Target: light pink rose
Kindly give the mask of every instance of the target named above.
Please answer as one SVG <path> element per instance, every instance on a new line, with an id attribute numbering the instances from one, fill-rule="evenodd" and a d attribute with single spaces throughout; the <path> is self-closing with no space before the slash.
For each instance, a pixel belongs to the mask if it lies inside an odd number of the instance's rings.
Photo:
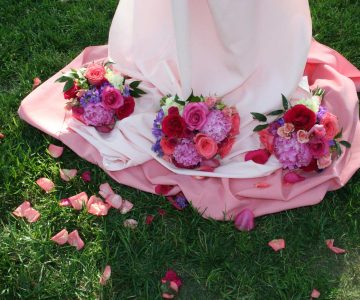
<path id="1" fill-rule="evenodd" d="M 198 102 L 196 103 L 190 103 L 185 106 L 183 113 L 183 117 L 186 123 L 190 130 L 200 130 L 204 125 L 207 119 L 207 115 L 209 112 L 209 110 L 206 104 L 202 102 Z"/>
<path id="2" fill-rule="evenodd" d="M 308 143 L 309 141 L 309 133 L 307 131 L 303 130 L 299 130 L 298 132 L 297 130 L 297 140 L 298 142 L 303 144 L 304 143 Z"/>
<path id="3" fill-rule="evenodd" d="M 103 90 L 102 95 L 102 101 L 105 107 L 111 109 L 115 109 L 113 110 L 120 108 L 124 103 L 124 99 L 120 92 L 120 91 L 113 87 L 108 86 Z"/>
<path id="4" fill-rule="evenodd" d="M 99 85 L 104 80 L 106 72 L 104 67 L 101 65 L 97 64 L 93 64 L 88 66 L 86 72 L 85 71 L 85 76 L 88 80 L 90 84 L 95 85 Z"/>
<path id="5" fill-rule="evenodd" d="M 290 134 L 291 133 L 295 130 L 295 126 L 291 123 L 286 123 L 282 126 L 284 127 L 284 131 L 286 134 Z"/>
<path id="6" fill-rule="evenodd" d="M 310 129 L 309 134 L 312 135 L 313 135 L 318 138 L 322 138 L 326 135 L 326 131 L 324 126 L 322 125 L 316 124 Z"/>
<path id="7" fill-rule="evenodd" d="M 206 105 L 210 108 L 213 108 L 215 105 L 218 99 L 215 97 L 207 97 L 205 100 Z"/>
<path id="8" fill-rule="evenodd" d="M 211 138 L 205 135 L 201 134 L 200 135 L 198 138 L 195 138 L 196 142 L 195 147 L 197 148 L 196 149 L 200 155 L 207 159 L 209 159 L 215 156 L 218 150 L 218 146 L 216 142 Z"/>
<path id="9" fill-rule="evenodd" d="M 334 115 L 328 112 L 323 116 L 323 117 L 320 122 L 321 125 L 323 125 L 326 131 L 326 136 L 325 134 L 326 139 L 331 140 L 335 137 L 336 134 L 340 131 L 339 127 L 338 118 Z"/>
<path id="10" fill-rule="evenodd" d="M 290 139 L 292 135 L 286 132 L 285 127 L 286 126 L 282 126 L 277 129 L 277 134 L 281 137 L 285 139 Z"/>
<path id="11" fill-rule="evenodd" d="M 332 162 L 331 156 L 330 152 L 329 154 L 321 157 L 317 160 L 317 165 L 319 169 L 324 169 L 330 166 Z"/>

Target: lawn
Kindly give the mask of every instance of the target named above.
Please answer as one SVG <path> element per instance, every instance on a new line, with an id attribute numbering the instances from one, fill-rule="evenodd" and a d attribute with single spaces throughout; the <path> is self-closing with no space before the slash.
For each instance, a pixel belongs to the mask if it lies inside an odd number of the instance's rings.
<path id="1" fill-rule="evenodd" d="M 39 77 L 44 81 L 69 62 L 86 46 L 106 43 L 108 30 L 118 1 L 112 0 L 87 1 L 24 0 L 20 1 L 2 0 L 0 8 L 0 131 L 6 135 L 0 144 L 0 299 L 160 299 L 160 279 L 170 267 L 176 270 L 184 280 L 178 299 L 309 299 L 313 287 L 321 292 L 321 299 L 360 299 L 360 175 L 359 171 L 345 187 L 335 192 L 329 192 L 323 202 L 316 206 L 303 208 L 258 218 L 256 229 L 248 233 L 237 232 L 231 223 L 218 222 L 204 219 L 190 207 L 180 212 L 172 208 L 165 198 L 142 192 L 116 183 L 97 167 L 79 158 L 68 148 L 60 159 L 51 158 L 46 152 L 49 143 L 60 143 L 23 122 L 17 115 L 17 109 L 22 99 L 31 91 L 33 78 Z M 360 2 L 356 0 L 312 0 L 313 31 L 317 40 L 334 48 L 346 56 L 351 62 L 360 68 Z M 59 206 L 59 199 L 85 191 L 90 195 L 97 193 L 99 185 L 107 180 L 116 192 L 135 203 L 134 209 L 125 216 L 113 211 L 106 217 L 99 217 Z M 83 250 L 77 251 L 71 246 L 58 246 L 49 239 L 65 226 L 69 231 L 78 229 L 86 245 Z M 11 212 L 26 199 L 31 200 L 33 206 L 41 212 L 41 218 L 35 223 L 29 224 L 25 220 L 14 217 Z M 67 184 L 59 178 L 59 168 L 75 168 L 81 171 L 91 170 L 92 181 L 86 184 L 79 176 Z M 57 189 L 49 194 L 43 193 L 35 182 L 40 177 L 53 178 Z M 276 253 L 266 244 L 274 238 L 285 238 L 287 249 Z M 347 250 L 346 255 L 336 255 L 327 249 L 324 240 L 334 238 L 336 245 Z M 99 285 L 99 278 L 106 264 L 112 266 L 112 277 L 106 286 Z M 140 223 L 135 231 L 121 225 L 126 218 L 134 218 Z M 146 215 L 155 215 L 152 225 L 145 225 Z M 164 217 L 157 214 L 160 208 L 168 212 Z"/>

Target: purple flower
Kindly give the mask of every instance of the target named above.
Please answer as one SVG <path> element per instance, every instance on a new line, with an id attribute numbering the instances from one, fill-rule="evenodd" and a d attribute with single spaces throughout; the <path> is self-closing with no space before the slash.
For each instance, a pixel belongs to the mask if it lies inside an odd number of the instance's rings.
<path id="1" fill-rule="evenodd" d="M 178 206 L 182 209 L 186 208 L 189 204 L 189 203 L 184 195 L 183 195 L 180 194 L 175 196 L 175 201 Z"/>
<path id="2" fill-rule="evenodd" d="M 201 131 L 210 137 L 218 143 L 219 143 L 225 139 L 229 133 L 231 129 L 231 119 L 224 115 L 221 111 L 217 110 L 213 110 L 208 114 L 207 119 Z"/>
<path id="3" fill-rule="evenodd" d="M 89 103 L 85 106 L 84 111 L 82 117 L 86 125 L 96 126 L 96 127 L 100 126 L 104 126 L 112 124 L 114 121 L 114 115 L 113 111 L 106 108 L 105 108 L 101 102 L 97 102 L 99 103 Z"/>
<path id="4" fill-rule="evenodd" d="M 195 166 L 199 164 L 201 160 L 201 156 L 200 155 L 197 151 L 194 143 L 190 140 L 186 139 L 182 139 L 176 146 L 174 151 L 173 156 L 177 163 L 182 165 L 185 167 L 191 167 Z"/>
<path id="5" fill-rule="evenodd" d="M 126 97 L 130 96 L 130 89 L 128 85 L 125 85 L 124 87 L 123 96 Z"/>
<path id="6" fill-rule="evenodd" d="M 157 153 L 159 157 L 162 157 L 164 154 L 161 147 L 160 143 L 161 139 L 157 139 L 156 143 L 152 145 L 152 148 L 151 148 L 153 152 Z"/>
<path id="7" fill-rule="evenodd" d="M 327 110 L 324 106 L 320 106 L 318 111 L 317 114 L 317 122 L 320 122 L 324 115 L 326 114 Z"/>
<path id="8" fill-rule="evenodd" d="M 190 103 L 185 106 L 183 112 L 182 117 L 184 118 L 185 122 L 190 130 L 201 130 L 204 125 L 207 119 L 207 116 L 209 112 L 209 108 L 208 107 L 205 103 L 201 102 L 196 102 L 198 103 Z"/>
<path id="9" fill-rule="evenodd" d="M 161 123 L 164 117 L 164 111 L 161 109 L 160 109 L 153 123 L 152 132 L 153 136 L 157 139 L 161 138 L 162 136 Z"/>
<path id="10" fill-rule="evenodd" d="M 96 104 L 94 103 L 99 103 L 101 100 L 101 96 L 98 89 L 95 87 L 94 87 L 85 92 L 85 93 L 80 99 L 80 105 L 85 108 L 89 103 Z"/>

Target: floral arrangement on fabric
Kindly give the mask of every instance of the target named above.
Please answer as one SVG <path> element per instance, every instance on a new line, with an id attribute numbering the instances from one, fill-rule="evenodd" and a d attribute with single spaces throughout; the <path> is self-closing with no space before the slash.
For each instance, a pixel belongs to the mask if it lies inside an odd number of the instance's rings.
<path id="1" fill-rule="evenodd" d="M 265 163 L 272 153 L 274 154 L 281 164 L 284 169 L 294 170 L 299 169 L 306 171 L 320 171 L 330 166 L 333 160 L 342 154 L 341 145 L 350 149 L 351 145 L 348 141 L 341 140 L 342 134 L 339 123 L 338 118 L 327 110 L 325 106 L 321 105 L 324 94 L 324 90 L 318 88 L 312 91 L 312 96 L 308 99 L 303 99 L 299 100 L 292 106 L 285 96 L 282 95 L 283 109 L 270 112 L 268 116 L 279 116 L 276 120 L 269 123 L 262 124 L 255 127 L 253 131 L 258 132 L 261 143 L 266 148 L 249 152 L 246 156 L 245 161 L 250 159 L 260 163 Z M 263 114 L 252 112 L 253 118 L 261 122 L 267 122 L 267 117 Z"/>
<path id="2" fill-rule="evenodd" d="M 65 99 L 69 100 L 67 104 L 67 108 L 72 110 L 74 117 L 89 126 L 93 126 L 98 130 L 102 132 L 110 132 L 115 124 L 116 120 L 121 120 L 129 116 L 133 113 L 135 106 L 134 99 L 146 93 L 138 87 L 141 81 L 134 81 L 127 85 L 126 81 L 131 78 L 122 75 L 112 67 L 113 62 L 107 62 L 105 63 L 93 63 L 85 67 L 78 69 L 72 69 L 56 80 L 58 82 L 65 83 L 63 90 Z"/>
<path id="3" fill-rule="evenodd" d="M 152 146 L 152 150 L 167 161 L 172 163 L 179 168 L 193 169 L 197 168 L 201 171 L 212 171 L 220 165 L 219 158 L 223 158 L 229 154 L 235 141 L 235 137 L 239 134 L 240 120 L 239 114 L 234 107 L 228 107 L 218 98 L 212 97 L 194 96 L 192 93 L 187 100 L 183 101 L 177 95 L 173 96 L 169 95 L 162 98 L 160 102 L 161 109 L 158 112 L 153 124 L 152 133 L 156 140 L 155 144 Z"/>

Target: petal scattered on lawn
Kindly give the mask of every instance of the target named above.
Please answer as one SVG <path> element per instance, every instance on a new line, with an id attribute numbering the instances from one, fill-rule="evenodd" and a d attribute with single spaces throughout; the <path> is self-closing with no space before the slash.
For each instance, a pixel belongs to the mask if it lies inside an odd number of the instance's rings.
<path id="1" fill-rule="evenodd" d="M 88 201 L 88 197 L 86 193 L 87 192 L 82 192 L 78 194 L 68 198 L 72 206 L 75 210 L 81 210 L 83 206 L 87 205 Z"/>
<path id="2" fill-rule="evenodd" d="M 48 151 L 50 155 L 54 158 L 58 158 L 62 155 L 64 148 L 60 146 L 57 146 L 53 144 L 50 144 L 48 148 Z"/>
<path id="3" fill-rule="evenodd" d="M 26 209 L 24 213 L 24 217 L 26 218 L 28 222 L 32 223 L 37 221 L 40 217 L 40 213 L 36 210 L 35 209 L 30 207 L 31 208 Z"/>
<path id="4" fill-rule="evenodd" d="M 88 213 L 98 216 L 104 216 L 108 214 L 108 210 L 109 210 L 110 206 L 109 204 L 104 202 L 102 199 L 97 197 L 93 195 L 94 196 L 91 196 L 87 204 Z"/>
<path id="5" fill-rule="evenodd" d="M 76 247 L 77 250 L 81 250 L 84 246 L 84 243 L 80 237 L 78 232 L 79 231 L 75 230 L 68 234 L 68 243 L 73 246 Z"/>
<path id="6" fill-rule="evenodd" d="M 133 208 L 134 204 L 127 200 L 123 200 L 122 206 L 120 208 L 120 210 L 119 208 L 121 214 L 125 214 L 129 212 Z"/>
<path id="7" fill-rule="evenodd" d="M 123 203 L 122 197 L 120 195 L 114 194 L 112 194 L 108 196 L 105 201 L 112 207 L 118 209 L 120 209 Z"/>
<path id="8" fill-rule="evenodd" d="M 33 79 L 33 84 L 32 89 L 34 89 L 42 83 L 41 79 L 37 77 Z"/>
<path id="9" fill-rule="evenodd" d="M 167 212 L 163 209 L 158 209 L 158 212 L 160 216 L 162 216 L 166 215 Z"/>
<path id="10" fill-rule="evenodd" d="M 311 294 L 311 297 L 316 299 L 320 297 L 320 292 L 318 290 L 314 289 L 313 290 Z"/>
<path id="11" fill-rule="evenodd" d="M 63 179 L 65 181 L 69 181 L 77 175 L 77 170 L 75 169 L 60 169 L 60 175 L 61 179 Z"/>
<path id="12" fill-rule="evenodd" d="M 146 215 L 145 223 L 146 225 L 150 225 L 153 221 L 154 220 L 154 216 L 152 215 L 148 215 L 147 217 Z"/>
<path id="13" fill-rule="evenodd" d="M 156 185 L 155 188 L 155 193 L 161 195 L 166 195 L 175 187 L 172 185 Z"/>
<path id="14" fill-rule="evenodd" d="M 47 193 L 49 193 L 55 186 L 54 184 L 50 179 L 46 178 L 40 178 L 35 182 Z"/>
<path id="15" fill-rule="evenodd" d="M 0 132 L 0 139 L 4 139 L 5 137 L 5 135 L 4 134 Z"/>
<path id="16" fill-rule="evenodd" d="M 101 277 L 99 282 L 100 282 L 101 285 L 105 285 L 106 283 L 109 279 L 111 275 L 111 268 L 108 264 L 105 268 L 103 273 Z"/>
<path id="17" fill-rule="evenodd" d="M 334 246 L 334 239 L 329 239 L 325 241 L 328 248 L 332 251 L 337 254 L 342 254 L 346 253 L 346 250 L 344 249 L 339 248 Z"/>
<path id="18" fill-rule="evenodd" d="M 278 251 L 285 248 L 285 240 L 283 239 L 275 239 L 271 241 L 268 244 L 273 250 L 277 252 Z"/>
<path id="19" fill-rule="evenodd" d="M 182 285 L 182 281 L 180 277 L 178 276 L 176 272 L 170 269 L 171 270 L 168 270 L 165 276 L 161 279 L 162 287 L 161 285 L 162 294 L 162 298 L 167 299 L 173 299 L 176 295 L 178 293 L 179 289 Z"/>
<path id="20" fill-rule="evenodd" d="M 241 231 L 248 231 L 252 230 L 255 226 L 255 217 L 253 213 L 250 209 L 244 209 L 235 217 L 234 222 L 234 224 L 235 228 Z"/>
<path id="21" fill-rule="evenodd" d="M 128 219 L 123 222 L 124 227 L 130 228 L 133 229 L 137 228 L 138 222 L 136 220 L 132 219 Z"/>
<path id="22" fill-rule="evenodd" d="M 30 208 L 31 205 L 29 201 L 25 201 L 12 212 L 13 214 L 14 215 L 18 217 L 24 217 L 24 214 L 26 210 Z"/>
<path id="23" fill-rule="evenodd" d="M 101 184 L 99 188 L 99 194 L 105 199 L 109 196 L 115 194 L 108 182 Z"/>
<path id="24" fill-rule="evenodd" d="M 62 230 L 51 238 L 51 240 L 60 245 L 63 245 L 68 242 L 68 231 L 65 229 Z"/>
<path id="25" fill-rule="evenodd" d="M 306 180 L 304 179 L 306 178 L 300 175 L 295 172 L 292 171 L 285 174 L 283 179 L 284 181 L 284 183 L 291 184 L 292 184 Z"/>
<path id="26" fill-rule="evenodd" d="M 271 186 L 269 183 L 263 182 L 259 182 L 255 184 L 255 187 L 258 188 L 267 188 Z"/>
<path id="27" fill-rule="evenodd" d="M 81 176 L 82 180 L 85 182 L 90 182 L 91 180 L 91 173 L 90 171 L 86 171 L 82 173 Z"/>
<path id="28" fill-rule="evenodd" d="M 71 206 L 72 206 L 70 200 L 67 198 L 63 198 L 65 199 L 61 199 L 59 203 L 59 205 L 64 207 Z"/>

